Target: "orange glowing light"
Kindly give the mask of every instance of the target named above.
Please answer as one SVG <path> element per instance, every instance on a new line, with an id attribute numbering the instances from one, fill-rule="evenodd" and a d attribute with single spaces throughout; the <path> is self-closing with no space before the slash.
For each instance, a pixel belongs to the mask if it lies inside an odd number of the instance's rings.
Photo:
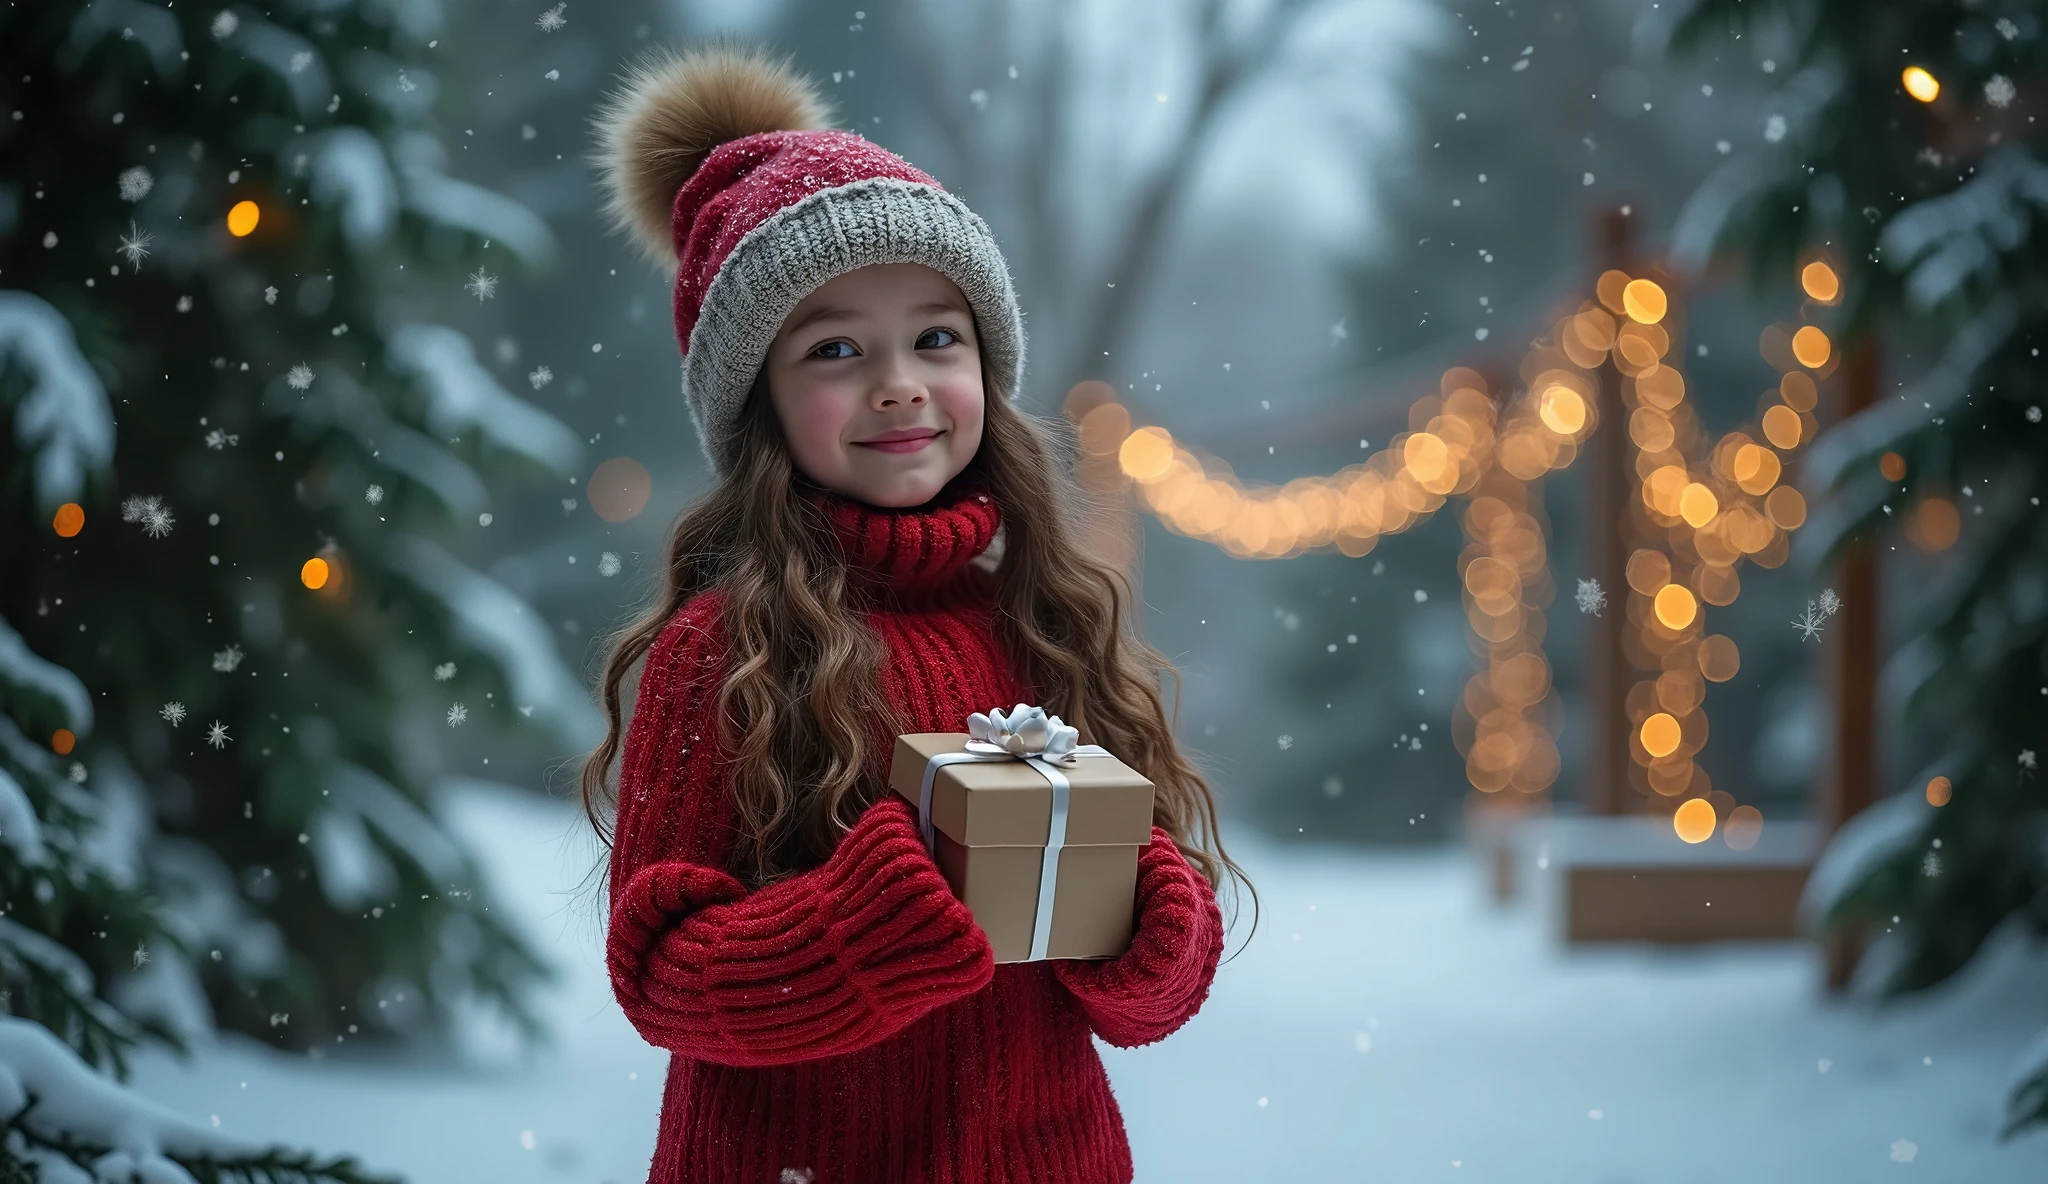
<path id="1" fill-rule="evenodd" d="M 596 466 L 587 484 L 586 492 L 593 511 L 604 521 L 616 523 L 631 519 L 643 510 L 651 496 L 651 477 L 644 465 L 631 457 L 610 458 Z"/>
<path id="2" fill-rule="evenodd" d="M 52 750 L 59 755 L 67 755 L 72 752 L 77 738 L 69 729 L 59 728 L 52 734 L 51 745 Z"/>
<path id="3" fill-rule="evenodd" d="M 1546 388 L 1540 400 L 1539 415 L 1546 427 L 1561 435 L 1572 436 L 1585 426 L 1587 409 L 1584 399 L 1575 391 L 1561 385 Z"/>
<path id="4" fill-rule="evenodd" d="M 1930 780 L 1925 789 L 1926 799 L 1930 805 L 1937 807 L 1945 806 L 1952 798 L 1952 782 L 1948 777 L 1937 775 Z"/>
<path id="5" fill-rule="evenodd" d="M 1917 65 L 1905 67 L 1901 75 L 1902 84 L 1909 95 L 1922 103 L 1931 103 L 1938 97 L 1941 88 L 1939 82 L 1929 71 Z"/>
<path id="6" fill-rule="evenodd" d="M 1812 412 L 1817 405 L 1818 393 L 1817 386 L 1812 377 L 1800 371 L 1790 371 L 1782 375 L 1779 386 L 1780 396 L 1788 406 L 1799 412 Z"/>
<path id="7" fill-rule="evenodd" d="M 1676 718 L 1666 712 L 1658 712 L 1648 717 L 1641 726 L 1639 738 L 1644 748 L 1652 757 L 1661 759 L 1676 751 L 1681 741 L 1681 727 Z"/>
<path id="8" fill-rule="evenodd" d="M 1654 610 L 1658 619 L 1665 627 L 1674 631 L 1684 629 L 1696 619 L 1698 612 L 1697 600 L 1689 589 L 1676 583 L 1666 585 L 1656 593 L 1654 600 Z"/>
<path id="9" fill-rule="evenodd" d="M 1905 519 L 1905 532 L 1910 542 L 1924 551 L 1939 552 L 1955 544 L 1959 537 L 1961 518 L 1959 511 L 1954 503 L 1942 497 L 1929 497 Z"/>
<path id="10" fill-rule="evenodd" d="M 1765 509 L 1772 522 L 1780 528 L 1786 530 L 1794 530 L 1804 524 L 1807 514 L 1805 500 L 1797 490 L 1787 485 L 1782 485 L 1770 491 L 1765 500 Z"/>
<path id="11" fill-rule="evenodd" d="M 1738 483 L 1744 491 L 1756 495 L 1765 495 L 1777 482 L 1783 470 L 1775 452 L 1755 444 L 1745 444 L 1738 447 L 1731 467 Z"/>
<path id="12" fill-rule="evenodd" d="M 1668 309 L 1667 295 L 1659 285 L 1649 279 L 1634 279 L 1623 288 L 1622 298 L 1624 309 L 1631 319 L 1642 324 L 1654 324 L 1662 320 Z"/>
<path id="13" fill-rule="evenodd" d="M 1800 277 L 1803 290 L 1813 299 L 1826 303 L 1833 303 L 1840 295 L 1840 283 L 1836 273 L 1824 262 L 1816 261 L 1806 265 L 1802 270 Z"/>
<path id="14" fill-rule="evenodd" d="M 1768 408 L 1760 419 L 1765 437 L 1776 447 L 1782 449 L 1790 449 L 1799 445 L 1802 434 L 1802 425 L 1797 413 L 1789 407 L 1779 405 Z"/>
<path id="15" fill-rule="evenodd" d="M 227 227 L 230 233 L 236 237 L 245 237 L 255 230 L 260 219 L 260 209 L 254 201 L 245 199 L 235 204 L 227 215 Z"/>
<path id="16" fill-rule="evenodd" d="M 1173 460 L 1173 444 L 1171 436 L 1162 428 L 1148 425 L 1133 432 L 1125 438 L 1118 451 L 1120 466 L 1126 475 L 1137 481 L 1149 483 L 1157 480 L 1165 475 Z"/>
<path id="17" fill-rule="evenodd" d="M 1809 369 L 1817 369 L 1827 363 L 1832 351 L 1831 342 L 1826 333 L 1816 326 L 1808 325 L 1799 329 L 1792 337 L 1792 351 L 1798 362 Z"/>
<path id="18" fill-rule="evenodd" d="M 55 533 L 61 537 L 75 537 L 82 529 L 85 518 L 82 506 L 74 502 L 66 502 L 58 508 L 52 520 L 52 527 Z"/>
<path id="19" fill-rule="evenodd" d="M 1678 837 L 1690 844 L 1697 844 L 1711 837 L 1714 832 L 1717 820 L 1713 806 L 1706 798 L 1696 797 L 1681 803 L 1673 816 L 1673 826 Z"/>
<path id="20" fill-rule="evenodd" d="M 1679 499 L 1680 517 L 1689 525 L 1697 529 L 1703 527 L 1713 520 L 1719 510 L 1718 500 L 1712 491 L 1702 484 L 1694 482 L 1684 486 Z"/>
<path id="21" fill-rule="evenodd" d="M 1886 451 L 1879 460 L 1880 474 L 1889 481 L 1901 481 L 1907 473 L 1907 461 L 1897 452 Z"/>
<path id="22" fill-rule="evenodd" d="M 321 589 L 328 581 L 330 570 L 327 560 L 318 556 L 307 559 L 301 568 L 301 581 L 308 589 Z"/>

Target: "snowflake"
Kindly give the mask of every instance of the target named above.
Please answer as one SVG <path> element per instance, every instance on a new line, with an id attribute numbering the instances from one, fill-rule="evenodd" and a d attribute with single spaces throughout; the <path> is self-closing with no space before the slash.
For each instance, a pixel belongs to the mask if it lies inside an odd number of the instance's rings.
<path id="1" fill-rule="evenodd" d="M 315 55 L 310 50 L 301 50 L 294 53 L 290 60 L 289 66 L 292 73 L 297 74 L 301 73 L 312 64 Z"/>
<path id="2" fill-rule="evenodd" d="M 365 490 L 364 494 L 366 502 L 372 505 L 379 505 L 385 496 L 385 489 L 379 484 L 371 484 Z"/>
<path id="3" fill-rule="evenodd" d="M 605 551 L 601 555 L 598 567 L 599 574 L 604 577 L 611 577 L 617 575 L 621 569 L 621 562 L 617 552 Z"/>
<path id="4" fill-rule="evenodd" d="M 232 35 L 238 27 L 239 19 L 235 12 L 224 10 L 216 15 L 211 24 L 212 35 L 217 39 L 224 39 Z"/>
<path id="5" fill-rule="evenodd" d="M 464 286 L 466 291 L 475 296 L 481 302 L 495 296 L 499 278 L 480 267 L 468 280 Z"/>
<path id="6" fill-rule="evenodd" d="M 1909 1140 L 1901 1138 L 1891 1143 L 1891 1159 L 1897 1162 L 1912 1162 L 1916 1156 L 1918 1148 L 1916 1144 Z"/>
<path id="7" fill-rule="evenodd" d="M 1804 612 L 1803 617 L 1792 622 L 1802 635 L 1802 641 L 1816 638 L 1820 632 L 1827 614 L 1821 612 L 1815 602 L 1809 601 Z"/>
<path id="8" fill-rule="evenodd" d="M 2025 412 L 2025 418 L 2031 423 L 2040 423 L 2043 417 L 2043 413 L 2039 405 L 2030 405 Z"/>
<path id="9" fill-rule="evenodd" d="M 578 505 L 578 499 L 572 498 L 562 498 L 561 504 L 565 514 L 574 512 Z"/>
<path id="10" fill-rule="evenodd" d="M 1934 878 L 1939 876 L 1941 869 L 1941 863 L 1939 855 L 1932 850 L 1925 854 L 1921 863 L 1921 870 L 1923 875 L 1929 878 Z"/>
<path id="11" fill-rule="evenodd" d="M 169 701 L 160 710 L 160 716 L 174 726 L 180 723 L 187 713 L 184 705 L 178 701 Z"/>
<path id="12" fill-rule="evenodd" d="M 152 173 L 145 167 L 137 165 L 123 171 L 117 178 L 119 196 L 124 200 L 132 203 L 138 202 L 148 195 L 153 188 L 154 180 Z"/>
<path id="13" fill-rule="evenodd" d="M 1776 143 L 1784 138 L 1787 130 L 1785 117 L 1780 114 L 1773 114 L 1767 118 L 1764 131 L 1764 137 L 1767 142 Z"/>
<path id="14" fill-rule="evenodd" d="M 551 370 L 548 366 L 543 365 L 538 367 L 527 376 L 534 390 L 538 391 L 550 383 L 554 377 Z"/>
<path id="15" fill-rule="evenodd" d="M 145 945 L 139 941 L 133 955 L 133 967 L 139 968 L 151 960 Z"/>
<path id="16" fill-rule="evenodd" d="M 127 258 L 132 267 L 139 269 L 142 260 L 150 254 L 149 246 L 154 237 L 152 233 L 141 229 L 131 219 L 131 231 L 121 238 L 118 253 Z"/>
<path id="17" fill-rule="evenodd" d="M 454 662 L 450 661 L 437 665 L 434 669 L 434 676 L 437 681 L 447 681 L 455 676 L 457 668 Z"/>
<path id="18" fill-rule="evenodd" d="M 1842 603 L 1837 593 L 1831 588 L 1825 588 L 1819 597 L 1817 605 L 1823 618 L 1830 617 L 1840 610 Z"/>
<path id="19" fill-rule="evenodd" d="M 2036 769 L 2037 765 L 2036 753 L 2030 749 L 2022 749 L 2018 755 L 2017 762 L 2022 769 L 2030 771 Z"/>
<path id="20" fill-rule="evenodd" d="M 2010 105 L 2016 95 L 2016 87 L 2010 78 L 2002 74 L 1994 74 L 1985 82 L 1983 90 L 1986 100 L 1994 107 L 2002 109 Z"/>
<path id="21" fill-rule="evenodd" d="M 464 704 L 458 701 L 452 704 L 447 713 L 446 720 L 448 726 L 454 727 L 465 722 L 467 718 L 467 710 Z"/>
<path id="22" fill-rule="evenodd" d="M 2001 37 L 2008 41 L 2015 40 L 2019 32 L 2018 26 L 2008 17 L 2001 17 L 1995 23 L 1994 27 Z"/>
<path id="23" fill-rule="evenodd" d="M 238 443 L 239 438 L 238 434 L 227 433 L 216 427 L 210 431 L 205 438 L 205 443 L 211 448 L 218 450 L 222 449 L 224 445 L 233 445 Z"/>
<path id="24" fill-rule="evenodd" d="M 77 784 L 84 784 L 89 776 L 86 767 L 82 762 L 74 761 L 69 765 L 67 773 L 69 780 Z"/>
<path id="25" fill-rule="evenodd" d="M 231 740 L 227 733 L 227 727 L 217 719 L 207 731 L 206 742 L 218 750 Z"/>
<path id="26" fill-rule="evenodd" d="M 224 649 L 212 654 L 212 668 L 218 672 L 233 672 L 245 656 L 238 646 L 231 644 Z"/>
<path id="27" fill-rule="evenodd" d="M 264 295 L 266 304 L 275 304 L 279 291 L 275 286 L 267 286 L 264 291 Z"/>
<path id="28" fill-rule="evenodd" d="M 154 538 L 161 538 L 167 535 L 175 525 L 175 519 L 170 511 L 157 496 L 132 496 L 124 500 L 121 513 L 123 521 L 140 522 L 145 533 Z"/>
<path id="29" fill-rule="evenodd" d="M 809 1168 L 784 1168 L 779 1172 L 778 1184 L 812 1184 L 815 1178 L 813 1170 Z"/>
<path id="30" fill-rule="evenodd" d="M 544 32 L 556 32 L 567 24 L 564 14 L 566 3 L 558 3 L 551 8 L 543 12 L 535 22 L 538 29 Z"/>
<path id="31" fill-rule="evenodd" d="M 1575 599 L 1579 611 L 1583 614 L 1599 615 L 1606 604 L 1606 594 L 1597 579 L 1583 578 L 1577 581 L 1577 589 Z"/>
<path id="32" fill-rule="evenodd" d="M 1283 750 L 1291 749 L 1295 739 L 1289 734 L 1282 734 L 1277 739 L 1278 746 Z"/>
<path id="33" fill-rule="evenodd" d="M 409 78 L 403 69 L 398 72 L 397 83 L 398 88 L 401 92 L 409 93 L 416 89 L 418 84 Z"/>
<path id="34" fill-rule="evenodd" d="M 291 367 L 286 376 L 287 383 L 293 389 L 303 391 L 308 389 L 314 380 L 314 373 L 306 363 L 302 362 Z"/>

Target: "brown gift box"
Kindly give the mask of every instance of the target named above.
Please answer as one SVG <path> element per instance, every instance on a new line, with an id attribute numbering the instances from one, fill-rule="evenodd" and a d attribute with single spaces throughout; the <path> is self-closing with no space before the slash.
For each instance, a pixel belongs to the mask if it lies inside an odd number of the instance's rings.
<path id="1" fill-rule="evenodd" d="M 1052 820 L 1053 786 L 1040 770 L 1020 758 L 950 763 L 935 771 L 931 802 L 935 862 L 958 898 L 966 904 L 991 942 L 997 963 L 1029 961 L 1044 859 Z M 1153 783 L 1112 756 L 1089 756 L 1058 768 L 1070 784 L 1066 837 L 1058 858 L 1053 912 L 1046 957 L 1070 959 L 1113 958 L 1127 951 L 1133 932 L 1138 855 L 1150 841 L 1153 813 Z M 891 762 L 890 786 L 916 808 L 925 767 L 934 754 L 964 751 L 966 732 L 899 735 Z"/>

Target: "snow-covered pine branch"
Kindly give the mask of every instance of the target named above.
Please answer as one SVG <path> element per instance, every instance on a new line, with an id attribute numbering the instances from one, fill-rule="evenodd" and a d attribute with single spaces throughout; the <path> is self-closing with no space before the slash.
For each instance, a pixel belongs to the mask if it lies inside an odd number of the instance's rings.
<path id="1" fill-rule="evenodd" d="M 49 302 L 22 290 L 0 290 L 0 373 L 17 366 L 28 373 L 29 389 L 14 411 L 15 438 L 20 448 L 34 459 L 34 486 L 39 507 L 46 511 L 79 494 L 88 471 L 111 464 L 114 447 L 114 421 L 103 383 L 81 353 L 69 322 Z"/>

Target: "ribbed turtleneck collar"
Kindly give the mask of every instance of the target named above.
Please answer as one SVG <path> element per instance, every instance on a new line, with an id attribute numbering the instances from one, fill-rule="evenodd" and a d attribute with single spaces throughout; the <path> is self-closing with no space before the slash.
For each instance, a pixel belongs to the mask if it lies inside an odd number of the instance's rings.
<path id="1" fill-rule="evenodd" d="M 962 473 L 924 505 L 900 509 L 878 508 L 804 481 L 804 494 L 825 513 L 849 568 L 859 582 L 898 594 L 927 594 L 950 588 L 974 558 L 986 550 L 1002 522 L 999 508 L 980 478 Z"/>

